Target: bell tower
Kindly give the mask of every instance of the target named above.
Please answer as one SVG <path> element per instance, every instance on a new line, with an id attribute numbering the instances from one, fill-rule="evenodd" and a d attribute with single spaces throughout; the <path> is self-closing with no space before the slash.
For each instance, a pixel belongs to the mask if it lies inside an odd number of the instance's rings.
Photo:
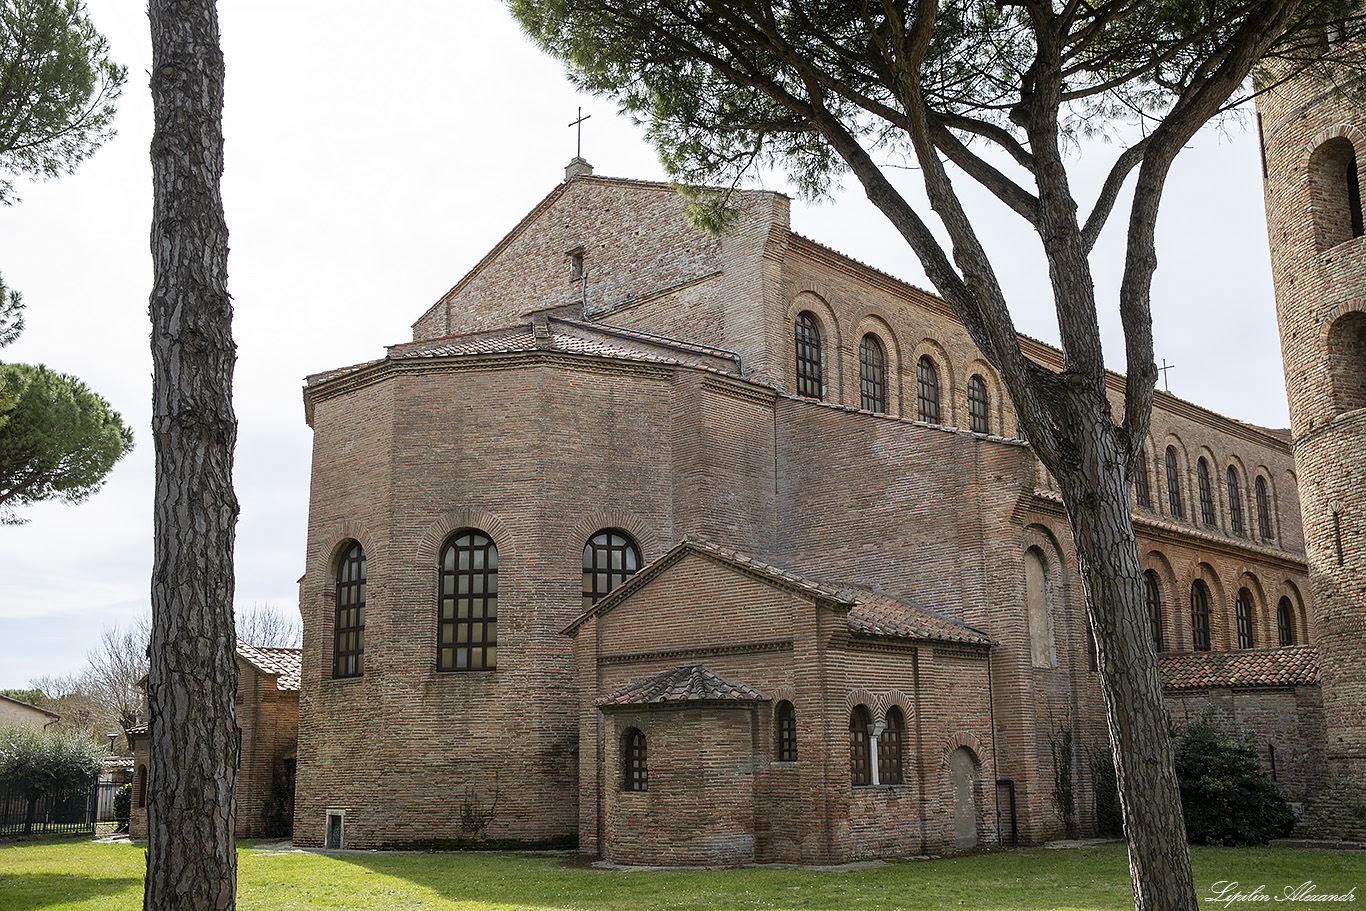
<path id="1" fill-rule="evenodd" d="M 1265 201 L 1276 302 L 1311 585 L 1312 625 L 1320 662 L 1328 757 L 1326 788 L 1305 823 L 1319 835 L 1366 840 L 1366 821 L 1360 818 L 1359 800 L 1366 791 L 1366 246 L 1362 208 L 1363 167 L 1366 163 L 1366 109 L 1317 77 L 1304 74 L 1258 96 L 1257 123 L 1262 152 Z"/>

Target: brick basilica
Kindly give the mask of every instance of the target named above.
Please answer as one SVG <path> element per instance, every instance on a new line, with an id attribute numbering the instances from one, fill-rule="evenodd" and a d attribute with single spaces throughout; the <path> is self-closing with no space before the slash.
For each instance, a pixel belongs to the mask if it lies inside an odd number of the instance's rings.
<path id="1" fill-rule="evenodd" d="M 293 839 L 299 844 L 370 847 L 471 842 L 567 845 L 622 863 L 836 862 L 1060 838 L 1051 739 L 1070 729 L 1080 831 L 1097 826 L 1088 750 L 1107 748 L 1103 706 L 1062 499 L 1024 441 L 998 379 L 943 301 L 790 231 L 786 196 L 754 190 L 741 194 L 742 219 L 721 238 L 690 226 L 682 199 L 669 185 L 600 177 L 576 158 L 563 181 L 379 359 L 309 377 L 304 394 L 313 445 Z M 1297 479 L 1288 432 L 1250 427 L 1159 391 L 1135 498 L 1135 524 L 1168 701 L 1177 722 L 1211 705 L 1225 725 L 1253 736 L 1266 767 L 1295 801 L 1308 802 L 1325 786 L 1325 721 Z M 1060 366 L 1057 350 L 1025 337 L 1028 356 Z"/>

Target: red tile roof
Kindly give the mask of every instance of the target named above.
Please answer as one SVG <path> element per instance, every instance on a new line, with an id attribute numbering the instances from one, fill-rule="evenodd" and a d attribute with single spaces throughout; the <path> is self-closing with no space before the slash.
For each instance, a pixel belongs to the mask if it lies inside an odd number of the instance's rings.
<path id="1" fill-rule="evenodd" d="M 1159 655 L 1159 667 L 1164 687 L 1173 690 L 1186 690 L 1231 687 L 1272 687 L 1316 685 L 1320 682 L 1316 647 L 1310 646 L 1295 646 L 1286 648 Z"/>
<path id="2" fill-rule="evenodd" d="M 930 640 L 943 640 L 989 646 L 993 643 L 987 635 L 971 627 L 884 593 L 854 590 L 855 603 L 848 615 L 848 624 L 853 633 Z"/>
<path id="3" fill-rule="evenodd" d="M 599 706 L 660 704 L 696 701 L 767 701 L 769 697 L 744 683 L 728 681 L 704 666 L 690 665 L 655 674 L 624 686 L 596 701 Z"/>
<path id="4" fill-rule="evenodd" d="M 276 686 L 279 691 L 299 691 L 301 687 L 301 649 L 297 648 L 252 646 L 239 639 L 237 643 L 237 654 L 264 673 L 277 676 Z"/>

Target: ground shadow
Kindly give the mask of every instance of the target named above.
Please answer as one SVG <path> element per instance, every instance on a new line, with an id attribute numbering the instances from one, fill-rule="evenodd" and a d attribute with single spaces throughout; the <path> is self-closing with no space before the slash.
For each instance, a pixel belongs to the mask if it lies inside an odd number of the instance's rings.
<path id="1" fill-rule="evenodd" d="M 140 877 L 101 877 L 64 873 L 20 873 L 0 872 L 0 906 L 6 911 L 34 911 L 58 904 L 76 903 L 111 897 L 132 889 L 141 890 L 142 881 Z"/>

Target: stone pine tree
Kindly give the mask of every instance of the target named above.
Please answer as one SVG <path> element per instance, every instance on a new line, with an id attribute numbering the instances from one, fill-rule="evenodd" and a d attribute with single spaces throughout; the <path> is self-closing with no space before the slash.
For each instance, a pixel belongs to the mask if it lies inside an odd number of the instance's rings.
<path id="1" fill-rule="evenodd" d="M 1202 125 L 1229 110 L 1260 60 L 1275 56 L 1293 68 L 1334 63 L 1326 34 L 1357 11 L 1348 0 L 746 0 L 508 0 L 513 13 L 542 48 L 563 60 L 580 87 L 614 97 L 645 125 L 667 168 L 684 185 L 736 186 L 756 165 L 780 167 L 804 191 L 819 195 L 837 174 L 850 173 L 908 243 L 930 279 L 1002 378 L 1030 443 L 1059 486 L 1071 526 L 1095 636 L 1129 846 L 1136 904 L 1141 909 L 1197 907 L 1131 516 L 1130 480 L 1149 426 L 1155 377 L 1149 293 L 1157 263 L 1154 241 L 1159 201 L 1174 157 Z M 1023 354 L 996 270 L 957 189 L 964 181 L 979 184 L 1037 233 L 1054 299 L 1065 364 L 1059 372 L 1032 361 Z M 1116 306 L 1123 326 L 1127 377 L 1118 416 L 1107 391 L 1090 254 L 1103 227 L 1119 212 L 1126 224 L 1127 242 Z M 1068 146 L 1093 132 L 1108 132 L 1118 153 L 1098 196 L 1083 212 L 1068 173 Z M 913 162 L 939 231 L 932 230 L 924 206 L 889 179 L 887 168 Z M 694 210 L 701 224 L 722 229 L 729 213 L 725 193 L 702 193 Z M 1126 214 L 1119 202 L 1126 181 L 1134 188 Z"/>
<path id="2" fill-rule="evenodd" d="M 236 423 L 230 396 L 235 350 L 231 335 L 231 305 L 226 286 L 227 232 L 220 191 L 223 157 L 222 115 L 224 72 L 214 0 L 152 0 L 149 7 L 153 58 L 150 79 L 156 121 L 151 146 L 154 200 L 151 239 L 154 285 L 150 298 L 154 370 L 152 426 L 156 455 L 152 621 L 148 691 L 150 748 L 147 873 L 144 906 L 149 911 L 235 908 L 235 783 L 240 747 L 234 712 L 236 673 L 232 609 L 234 532 L 238 509 L 231 478 Z"/>

